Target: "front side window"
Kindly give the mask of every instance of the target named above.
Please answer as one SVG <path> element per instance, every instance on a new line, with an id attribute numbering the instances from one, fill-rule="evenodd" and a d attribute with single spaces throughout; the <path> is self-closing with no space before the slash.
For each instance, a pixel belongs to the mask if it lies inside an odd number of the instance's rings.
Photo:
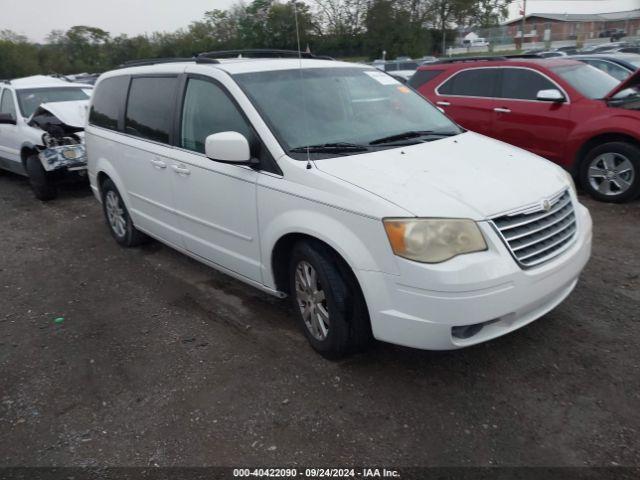
<path id="1" fill-rule="evenodd" d="M 507 99 L 530 100 L 536 100 L 539 90 L 558 89 L 556 85 L 549 80 L 538 73 L 527 69 L 505 68 L 502 73 L 501 90 L 500 97 Z"/>
<path id="2" fill-rule="evenodd" d="M 125 133 L 138 137 L 162 143 L 169 143 L 173 119 L 173 109 L 177 85 L 177 77 L 139 77 L 132 79 L 127 104 L 125 120 Z"/>
<path id="3" fill-rule="evenodd" d="M 305 159 L 305 147 L 314 146 L 311 150 L 319 154 L 319 158 L 341 156 L 397 146 L 389 137 L 393 137 L 407 144 L 440 139 L 444 135 L 453 135 L 461 133 L 461 129 L 416 92 L 384 73 L 374 69 L 335 67 L 252 72 L 233 75 L 237 82 L 245 92 L 274 132 L 282 145 L 294 158 Z"/>
<path id="4" fill-rule="evenodd" d="M 592 66 L 581 63 L 579 64 L 574 64 L 552 67 L 551 70 L 572 86 L 576 90 L 586 97 L 592 99 L 602 99 L 620 83 L 613 77 Z"/>
<path id="5" fill-rule="evenodd" d="M 17 119 L 15 104 L 10 90 L 8 89 L 4 89 L 1 96 L 0 105 L 0 113 L 9 114 L 12 118 Z"/>
<path id="6" fill-rule="evenodd" d="M 488 69 L 479 68 L 479 69 L 466 70 L 456 74 L 439 87 L 438 93 L 444 95 L 468 96 L 477 97 L 496 97 L 495 88 L 497 84 L 498 74 L 498 70 L 494 68 Z"/>
<path id="7" fill-rule="evenodd" d="M 31 116 L 42 103 L 88 100 L 90 97 L 87 87 L 56 87 L 54 88 L 44 88 L 22 89 L 16 91 L 18 100 L 18 104 L 23 117 L 27 118 Z"/>
<path id="8" fill-rule="evenodd" d="M 233 131 L 243 134 L 249 141 L 251 145 L 253 141 L 253 132 L 235 105 L 221 87 L 209 81 L 192 78 L 188 82 L 183 105 L 180 143 L 181 147 L 204 154 L 206 137 L 212 134 L 228 131 Z"/>

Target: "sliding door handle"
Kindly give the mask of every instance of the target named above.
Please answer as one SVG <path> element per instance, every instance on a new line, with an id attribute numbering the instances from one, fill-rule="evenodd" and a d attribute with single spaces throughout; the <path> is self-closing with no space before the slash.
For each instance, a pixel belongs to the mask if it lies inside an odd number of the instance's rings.
<path id="1" fill-rule="evenodd" d="M 178 174 L 181 175 L 186 176 L 190 175 L 191 171 L 186 167 L 183 165 L 172 165 L 173 170 Z"/>
<path id="2" fill-rule="evenodd" d="M 164 161 L 157 159 L 153 159 L 150 161 L 153 166 L 158 169 L 164 169 L 168 166 L 167 165 Z"/>
<path id="3" fill-rule="evenodd" d="M 436 105 L 443 106 L 449 106 L 451 105 L 450 102 L 444 101 L 440 101 L 436 102 L 438 104 Z"/>
<path id="4" fill-rule="evenodd" d="M 500 113 L 511 113 L 511 110 L 507 108 L 498 107 L 493 109 L 495 110 L 493 111 Z"/>

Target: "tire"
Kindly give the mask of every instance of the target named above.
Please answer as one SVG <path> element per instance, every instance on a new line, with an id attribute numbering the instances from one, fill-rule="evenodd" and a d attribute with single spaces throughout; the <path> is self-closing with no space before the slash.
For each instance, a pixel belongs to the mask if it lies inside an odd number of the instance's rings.
<path id="1" fill-rule="evenodd" d="M 133 223 L 120 194 L 111 180 L 107 179 L 101 185 L 103 211 L 107 225 L 114 239 L 121 245 L 125 247 L 134 247 L 144 243 L 148 240 L 148 236 L 136 229 Z"/>
<path id="2" fill-rule="evenodd" d="M 290 296 L 295 315 L 299 324 L 312 347 L 325 358 L 334 360 L 365 349 L 370 343 L 372 339 L 370 323 L 365 301 L 354 275 L 345 263 L 336 254 L 319 242 L 301 241 L 294 246 L 289 266 Z"/>
<path id="3" fill-rule="evenodd" d="M 580 165 L 580 182 L 583 188 L 595 199 L 606 202 L 620 203 L 632 200 L 640 194 L 640 147 L 626 142 L 609 142 L 598 146 L 590 150 Z"/>
<path id="4" fill-rule="evenodd" d="M 51 180 L 37 155 L 30 155 L 26 161 L 26 169 L 31 187 L 37 200 L 48 201 L 57 197 L 57 187 Z"/>

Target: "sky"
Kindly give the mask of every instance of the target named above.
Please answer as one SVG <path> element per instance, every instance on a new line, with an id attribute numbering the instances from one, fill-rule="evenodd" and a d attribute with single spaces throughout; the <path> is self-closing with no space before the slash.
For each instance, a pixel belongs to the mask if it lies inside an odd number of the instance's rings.
<path id="1" fill-rule="evenodd" d="M 640 0 L 526 0 L 526 14 L 537 13 L 599 13 L 624 11 L 636 9 L 640 9 Z M 523 0 L 515 0 L 509 10 L 509 19 L 520 17 L 519 11 Z"/>
<path id="2" fill-rule="evenodd" d="M 163 31 L 171 32 L 188 25 L 193 21 L 201 19 L 205 11 L 228 8 L 236 0 L 0 0 L 0 30 L 9 29 L 26 36 L 33 41 L 42 42 L 52 29 L 65 30 L 75 25 L 85 25 L 98 27 L 110 32 L 113 36 L 123 33 L 132 35 Z M 640 0 L 527 0 L 527 13 L 596 13 L 629 10 L 640 7 Z M 518 17 L 518 6 L 523 0 L 516 0 L 510 9 L 510 18 Z"/>
<path id="3" fill-rule="evenodd" d="M 87 25 L 101 28 L 109 32 L 114 36 L 123 33 L 132 35 L 162 31 L 172 32 L 202 18 L 205 11 L 216 9 L 227 9 L 235 0 L 0 0 L 0 30 L 8 29 L 27 36 L 30 40 L 42 42 L 52 29 L 66 30 L 75 25 Z"/>

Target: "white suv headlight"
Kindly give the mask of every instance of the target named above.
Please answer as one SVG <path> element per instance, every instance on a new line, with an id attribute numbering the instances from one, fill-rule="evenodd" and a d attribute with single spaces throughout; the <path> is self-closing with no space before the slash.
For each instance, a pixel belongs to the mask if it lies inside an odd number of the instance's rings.
<path id="1" fill-rule="evenodd" d="M 476 222 L 466 219 L 437 219 L 391 218 L 383 220 L 386 232 L 395 254 L 404 258 L 424 263 L 439 263 L 461 254 L 487 250 L 487 246 L 484 238 Z"/>

